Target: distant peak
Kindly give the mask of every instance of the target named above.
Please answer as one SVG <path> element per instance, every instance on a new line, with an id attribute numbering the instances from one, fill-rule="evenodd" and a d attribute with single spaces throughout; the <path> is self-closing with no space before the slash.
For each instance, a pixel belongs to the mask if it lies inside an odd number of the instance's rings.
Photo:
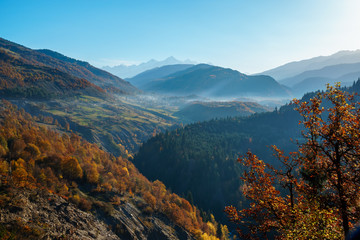
<path id="1" fill-rule="evenodd" d="M 172 56 L 169 57 L 164 60 L 167 61 L 172 60 L 175 61 L 179 61 L 177 59 Z"/>
<path id="2" fill-rule="evenodd" d="M 359 54 L 360 53 L 360 49 L 356 49 L 358 50 L 342 50 L 337 52 L 331 55 L 334 56 L 343 56 L 355 54 Z"/>

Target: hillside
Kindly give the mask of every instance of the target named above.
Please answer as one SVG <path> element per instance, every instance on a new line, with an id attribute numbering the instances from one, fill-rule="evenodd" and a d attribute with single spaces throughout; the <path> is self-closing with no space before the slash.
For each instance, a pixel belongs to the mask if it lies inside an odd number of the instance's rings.
<path id="1" fill-rule="evenodd" d="M 76 135 L 61 134 L 50 129 L 57 126 L 39 122 L 41 119 L 34 118 L 23 110 L 17 110 L 15 106 L 5 101 L 1 102 L 0 111 L 0 239 L 41 239 L 45 238 L 90 239 L 206 239 L 210 236 L 216 235 L 220 237 L 226 233 L 226 227 L 219 225 L 213 220 L 205 223 L 200 215 L 200 211 L 186 200 L 168 191 L 160 181 L 151 182 L 139 173 L 132 163 L 121 157 L 116 158 Z M 217 225 L 221 231 L 216 232 Z"/>
<path id="2" fill-rule="evenodd" d="M 84 79 L 78 78 L 58 70 L 46 66 L 36 65 L 32 62 L 22 57 L 23 56 L 4 48 L 0 48 L 0 94 L 4 97 L 22 97 L 43 99 L 63 97 L 64 96 L 72 96 L 82 94 L 99 97 L 105 97 L 105 93 L 104 90 Z"/>
<path id="3" fill-rule="evenodd" d="M 156 131 L 163 131 L 176 123 L 175 118 L 168 116 L 167 112 L 156 109 L 151 109 L 127 103 L 112 95 L 85 79 L 76 77 L 68 71 L 81 76 L 91 72 L 79 65 L 84 65 L 95 71 L 92 66 L 48 50 L 44 51 L 55 56 L 54 58 L 37 51 L 0 39 L 0 86 L 0 96 L 21 107 L 33 115 L 51 118 L 69 132 L 74 131 L 90 142 L 97 144 L 107 151 L 117 156 L 125 156 L 136 151 L 139 145 L 148 138 Z M 105 74 L 116 78 L 110 74 Z M 134 89 L 136 88 L 129 84 Z"/>
<path id="4" fill-rule="evenodd" d="M 142 87 L 152 81 L 158 80 L 176 72 L 185 70 L 193 66 L 192 64 L 177 64 L 173 65 L 168 65 L 154 68 L 141 73 L 131 78 L 125 79 L 134 85 L 135 86 L 141 89 Z"/>
<path id="5" fill-rule="evenodd" d="M 288 89 L 280 85 L 272 77 L 260 75 L 256 76 L 248 76 L 237 71 L 204 64 L 199 64 L 185 70 L 174 73 L 160 79 L 155 80 L 143 86 L 143 90 L 164 94 L 181 95 L 189 95 L 194 94 L 206 97 L 250 97 L 289 97 L 290 95 Z"/>
<path id="6" fill-rule="evenodd" d="M 69 132 L 74 131 L 91 143 L 96 143 L 105 150 L 117 156 L 131 154 L 135 152 L 141 143 L 149 138 L 157 131 L 164 131 L 177 124 L 175 119 L 166 113 L 156 109 L 151 110 L 137 106 L 132 105 L 116 100 L 103 99 L 85 96 L 79 96 L 70 100 L 62 99 L 55 99 L 45 102 L 26 99 L 11 99 L 11 102 L 24 109 L 28 112 L 36 116 L 48 117 L 52 122 L 57 121 L 61 127 Z"/>
<path id="7" fill-rule="evenodd" d="M 236 101 L 228 102 L 200 102 L 196 101 L 189 104 L 182 108 L 177 112 L 173 115 L 179 117 L 182 121 L 189 122 L 194 122 L 210 120 L 216 118 L 223 118 L 239 116 L 248 116 L 255 113 L 259 113 L 271 110 L 259 104 L 252 102 L 240 102 Z"/>
<path id="8" fill-rule="evenodd" d="M 295 76 L 302 73 L 302 72 L 319 69 L 328 66 L 341 64 L 354 63 L 360 62 L 360 50 L 353 51 L 341 51 L 336 53 L 329 56 L 321 56 L 303 60 L 288 63 L 273 69 L 268 70 L 261 73 L 260 74 L 270 75 L 278 81 Z"/>
<path id="9" fill-rule="evenodd" d="M 60 71 L 68 74 L 78 78 L 85 79 L 97 85 L 105 88 L 108 87 L 113 87 L 118 89 L 118 92 L 128 94 L 133 93 L 137 91 L 137 89 L 129 83 L 121 79 L 102 70 L 96 68 L 85 62 L 75 60 L 64 56 L 58 53 L 48 50 L 42 50 L 36 51 L 6 40 L 0 37 L 0 49 L 4 49 L 9 51 L 15 54 L 28 61 L 29 64 L 42 67 L 46 67 Z"/>

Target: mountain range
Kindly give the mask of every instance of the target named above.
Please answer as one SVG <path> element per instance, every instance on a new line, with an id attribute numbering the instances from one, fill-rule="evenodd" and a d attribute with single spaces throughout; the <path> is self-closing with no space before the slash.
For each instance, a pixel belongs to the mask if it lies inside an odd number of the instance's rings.
<path id="1" fill-rule="evenodd" d="M 336 82 L 340 82 L 342 86 L 349 86 L 351 85 L 360 78 L 360 62 L 356 63 L 342 64 L 327 66 L 320 69 L 307 71 L 293 77 L 282 80 L 280 83 L 291 87 L 294 95 L 300 98 L 304 93 L 313 91 L 322 90 L 326 90 L 326 84 L 334 85 Z"/>
<path id="2" fill-rule="evenodd" d="M 152 59 L 147 62 L 141 63 L 137 65 L 132 65 L 128 66 L 123 64 L 111 67 L 109 66 L 104 66 L 102 69 L 122 78 L 130 78 L 147 70 L 167 65 L 184 64 L 196 64 L 196 62 L 189 60 L 187 60 L 181 61 L 171 56 L 161 61 L 159 61 Z"/>
<path id="3" fill-rule="evenodd" d="M 205 97 L 227 98 L 240 97 L 289 97 L 290 93 L 287 88 L 281 85 L 271 77 L 263 75 L 249 76 L 234 70 L 205 64 L 198 64 L 180 71 L 175 72 L 166 76 L 157 73 L 162 72 L 164 68 L 153 69 L 146 77 L 140 78 L 139 76 L 134 77 L 134 81 L 138 81 L 141 79 L 141 85 L 138 85 L 142 90 L 152 92 L 171 95 L 191 95 L 193 94 Z M 132 78 L 127 81 L 133 82 Z M 156 77 L 160 75 L 160 79 Z"/>
<path id="4" fill-rule="evenodd" d="M 265 71 L 259 74 L 269 75 L 279 81 L 284 79 L 289 78 L 302 73 L 302 72 L 319 69 L 328 66 L 341 64 L 354 63 L 360 62 L 360 50 L 353 51 L 340 51 L 336 53 L 329 56 L 321 56 L 303 60 L 299 61 L 291 62 L 275 68 Z"/>

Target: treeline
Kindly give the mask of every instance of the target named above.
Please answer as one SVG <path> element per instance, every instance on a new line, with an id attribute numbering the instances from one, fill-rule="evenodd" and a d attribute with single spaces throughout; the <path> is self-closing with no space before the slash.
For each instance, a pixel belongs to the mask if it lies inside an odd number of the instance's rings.
<path id="1" fill-rule="evenodd" d="M 14 188 L 25 188 L 29 189 L 42 188 L 59 195 L 75 204 L 84 211 L 93 211 L 99 208 L 108 213 L 125 198 L 140 197 L 147 203 L 140 208 L 147 214 L 163 214 L 196 237 L 200 239 L 208 239 L 225 238 L 228 233 L 227 228 L 214 221 L 205 222 L 200 215 L 200 211 L 186 200 L 167 190 L 164 184 L 159 181 L 151 182 L 141 175 L 132 163 L 121 157 L 116 158 L 112 155 L 101 150 L 95 145 L 83 140 L 77 135 L 60 134 L 45 127 L 41 127 L 35 123 L 36 119 L 23 110 L 19 110 L 8 102 L 2 101 L 0 109 L 0 186 L 2 190 L 0 196 L 1 208 L 8 201 L 7 192 Z"/>

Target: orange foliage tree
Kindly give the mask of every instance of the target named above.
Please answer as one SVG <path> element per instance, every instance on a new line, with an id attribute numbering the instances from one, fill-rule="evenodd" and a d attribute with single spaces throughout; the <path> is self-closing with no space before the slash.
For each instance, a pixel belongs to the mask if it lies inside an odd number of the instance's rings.
<path id="1" fill-rule="evenodd" d="M 238 211 L 234 206 L 228 206 L 225 210 L 231 220 L 239 224 L 238 232 L 243 237 L 256 239 L 265 237 L 274 234 L 279 238 L 316 239 L 337 239 L 347 236 L 353 224 L 360 219 L 360 191 L 360 104 L 355 100 L 355 96 L 341 90 L 339 84 L 332 87 L 328 86 L 327 92 L 319 93 L 308 102 L 292 101 L 297 105 L 296 109 L 304 119 L 300 122 L 305 128 L 302 133 L 303 139 L 299 146 L 298 152 L 290 153 L 290 156 L 285 156 L 283 152 L 274 146 L 275 153 L 282 164 L 281 170 L 277 170 L 265 163 L 250 152 L 244 157 L 239 158 L 239 162 L 247 168 L 242 177 L 244 184 L 242 188 L 245 196 L 252 201 L 249 208 Z M 247 226 L 249 231 L 244 231 Z"/>

